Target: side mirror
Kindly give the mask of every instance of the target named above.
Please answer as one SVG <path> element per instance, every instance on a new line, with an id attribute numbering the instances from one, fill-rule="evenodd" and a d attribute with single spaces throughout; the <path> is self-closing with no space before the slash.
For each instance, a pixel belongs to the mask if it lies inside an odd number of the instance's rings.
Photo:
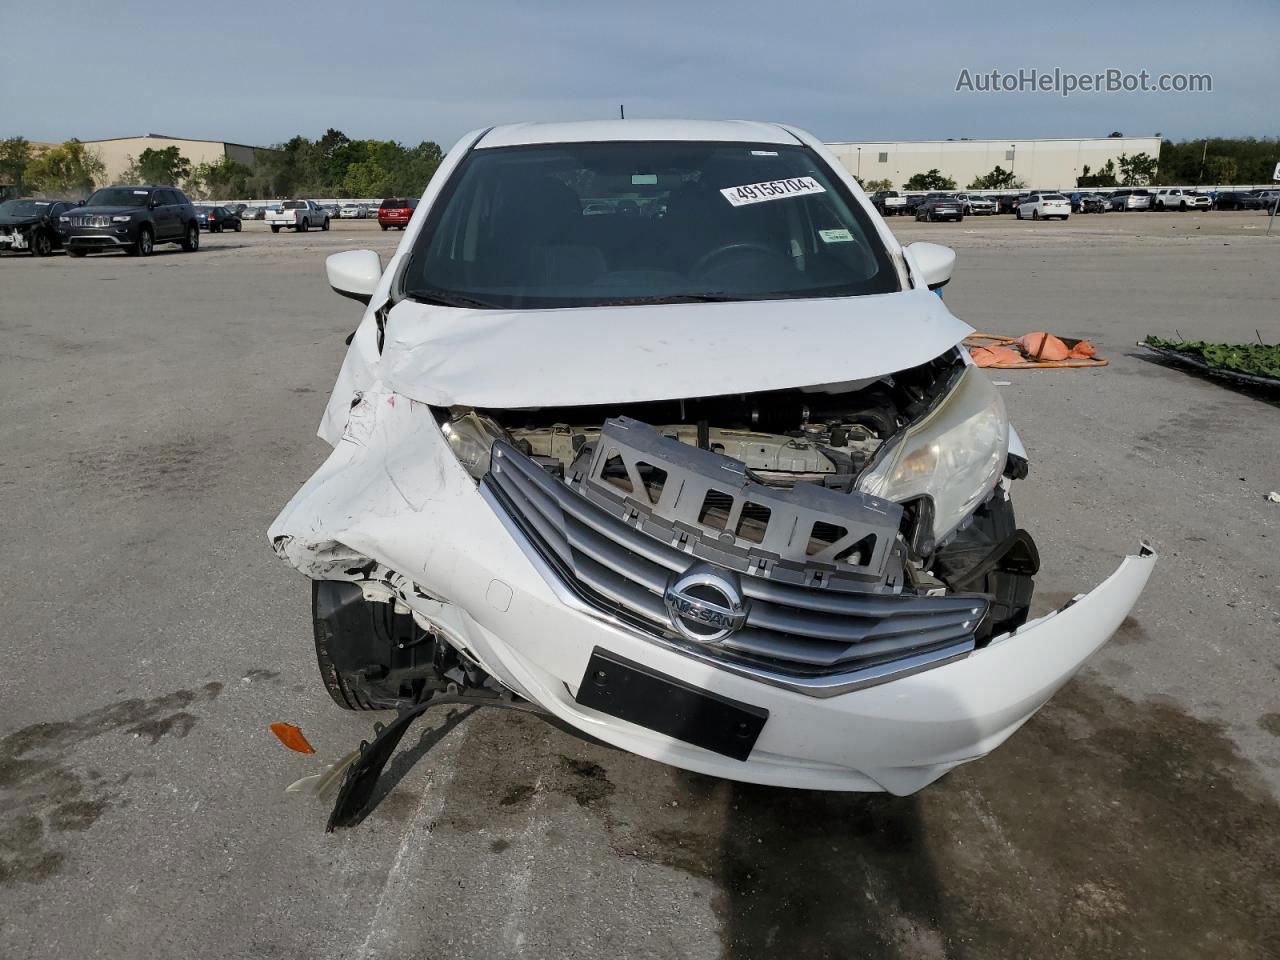
<path id="1" fill-rule="evenodd" d="M 328 256 L 325 263 L 326 275 L 330 286 L 338 294 L 361 302 L 368 305 L 382 275 L 382 265 L 379 255 L 371 250 L 352 250 Z"/>
<path id="2" fill-rule="evenodd" d="M 930 290 L 938 289 L 950 281 L 956 261 L 956 252 L 951 248 L 943 245 L 920 241 L 907 245 L 904 250 L 914 262 L 914 266 Z"/>

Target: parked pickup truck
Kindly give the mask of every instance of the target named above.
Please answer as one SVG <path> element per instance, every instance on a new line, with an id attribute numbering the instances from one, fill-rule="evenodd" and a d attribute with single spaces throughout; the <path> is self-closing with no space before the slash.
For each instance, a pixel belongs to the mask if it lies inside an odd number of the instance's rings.
<path id="1" fill-rule="evenodd" d="M 282 227 L 288 227 L 300 232 L 305 232 L 314 226 L 326 232 L 330 226 L 330 217 L 318 204 L 310 200 L 289 200 L 282 203 L 279 210 L 268 210 L 265 216 L 265 221 L 270 227 L 273 233 L 278 233 Z"/>
<path id="2" fill-rule="evenodd" d="M 896 191 L 876 191 L 871 198 L 872 204 L 883 216 L 900 215 L 908 212 L 907 199 Z"/>

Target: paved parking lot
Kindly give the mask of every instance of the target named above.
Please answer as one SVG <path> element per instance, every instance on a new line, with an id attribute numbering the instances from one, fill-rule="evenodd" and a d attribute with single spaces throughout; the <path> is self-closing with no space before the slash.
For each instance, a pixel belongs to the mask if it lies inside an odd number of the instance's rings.
<path id="1" fill-rule="evenodd" d="M 270 553 L 266 525 L 326 454 L 314 431 L 359 309 L 326 289 L 323 255 L 365 245 L 388 255 L 400 238 L 368 221 L 335 223 L 331 232 L 274 236 L 261 224 L 209 237 L 196 255 L 162 247 L 152 259 L 0 256 L 0 483 L 7 580 L 0 598 L 0 957 L 764 958 L 1270 957 L 1280 940 L 1280 507 L 1264 497 L 1280 487 L 1280 410 L 1275 403 L 1152 363 L 1133 344 L 1146 333 L 1280 342 L 1280 243 L 1258 213 L 1133 214 L 1031 224 L 1002 217 L 933 225 L 891 220 L 901 237 L 954 244 L 961 258 L 946 299 L 957 314 L 985 332 L 1089 336 L 1112 364 L 1100 370 L 995 373 L 1032 457 L 1032 474 L 1016 492 L 1020 519 L 1041 545 L 1037 609 L 1049 609 L 1098 581 L 1144 538 L 1162 554 L 1150 587 L 1113 642 L 1041 713 L 999 750 L 909 799 L 784 791 L 713 781 L 578 741 L 530 716 L 464 711 L 427 717 L 389 770 L 391 788 L 359 829 L 325 836 L 326 809 L 282 789 L 366 736 L 372 719 L 334 708 L 315 674 L 306 583 Z M 320 756 L 288 754 L 266 730 L 276 719 L 301 724 Z"/>

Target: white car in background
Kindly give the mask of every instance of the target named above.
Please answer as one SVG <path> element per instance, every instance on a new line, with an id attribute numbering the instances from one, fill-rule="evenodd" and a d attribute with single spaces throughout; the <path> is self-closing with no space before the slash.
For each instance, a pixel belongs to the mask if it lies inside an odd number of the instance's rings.
<path id="1" fill-rule="evenodd" d="M 1071 212 L 1071 205 L 1069 200 L 1063 195 L 1059 193 L 1032 193 L 1021 201 L 1016 210 L 1016 219 L 1031 219 L 1036 220 L 1058 218 L 1065 220 L 1069 219 Z"/>
<path id="2" fill-rule="evenodd" d="M 1132 609 L 1156 562 L 1144 546 L 1099 586 L 1035 620 L 1028 619 L 1038 550 L 1015 521 L 1009 492 L 1028 464 L 999 392 L 961 345 L 971 331 L 934 292 L 952 277 L 955 251 L 923 241 L 902 246 L 842 164 L 814 136 L 793 127 L 751 122 L 630 120 L 500 126 L 468 133 L 445 157 L 395 254 L 385 266 L 374 250 L 347 251 L 327 259 L 329 285 L 365 306 L 319 430 L 335 450 L 272 523 L 268 538 L 279 556 L 312 581 L 316 657 L 329 695 L 345 708 L 402 710 L 354 760 L 330 823 L 343 826 L 413 719 L 434 704 L 487 704 L 537 713 L 611 745 L 677 767 L 736 780 L 811 789 L 910 793 L 994 749 L 1036 712 L 1108 639 Z M 620 203 L 640 192 L 651 202 L 633 211 Z M 587 216 L 586 204 L 619 203 Z"/>
<path id="3" fill-rule="evenodd" d="M 359 205 L 349 204 L 341 207 L 339 213 L 340 219 L 360 219 L 365 217 L 365 209 Z"/>
<path id="4" fill-rule="evenodd" d="M 1185 211 L 1189 209 L 1209 209 L 1212 204 L 1209 196 L 1199 195 L 1192 190 L 1180 188 L 1161 188 L 1154 193 L 1151 202 L 1152 209 L 1161 211 L 1176 210 Z"/>
<path id="5" fill-rule="evenodd" d="M 297 232 L 306 232 L 314 227 L 327 232 L 330 228 L 330 216 L 314 200 L 296 199 L 285 201 L 276 209 L 269 210 L 265 218 L 267 224 L 273 233 L 277 233 L 283 228 L 293 229 Z"/>

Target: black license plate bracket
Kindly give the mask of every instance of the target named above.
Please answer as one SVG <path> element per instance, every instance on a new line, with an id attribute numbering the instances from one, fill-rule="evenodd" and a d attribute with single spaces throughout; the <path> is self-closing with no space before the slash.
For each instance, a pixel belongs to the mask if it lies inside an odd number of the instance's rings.
<path id="1" fill-rule="evenodd" d="M 616 718 L 628 721 L 690 744 L 742 761 L 748 758 L 769 715 L 767 709 L 744 703 L 704 690 L 599 648 L 594 648 L 575 699 L 579 704 Z"/>

